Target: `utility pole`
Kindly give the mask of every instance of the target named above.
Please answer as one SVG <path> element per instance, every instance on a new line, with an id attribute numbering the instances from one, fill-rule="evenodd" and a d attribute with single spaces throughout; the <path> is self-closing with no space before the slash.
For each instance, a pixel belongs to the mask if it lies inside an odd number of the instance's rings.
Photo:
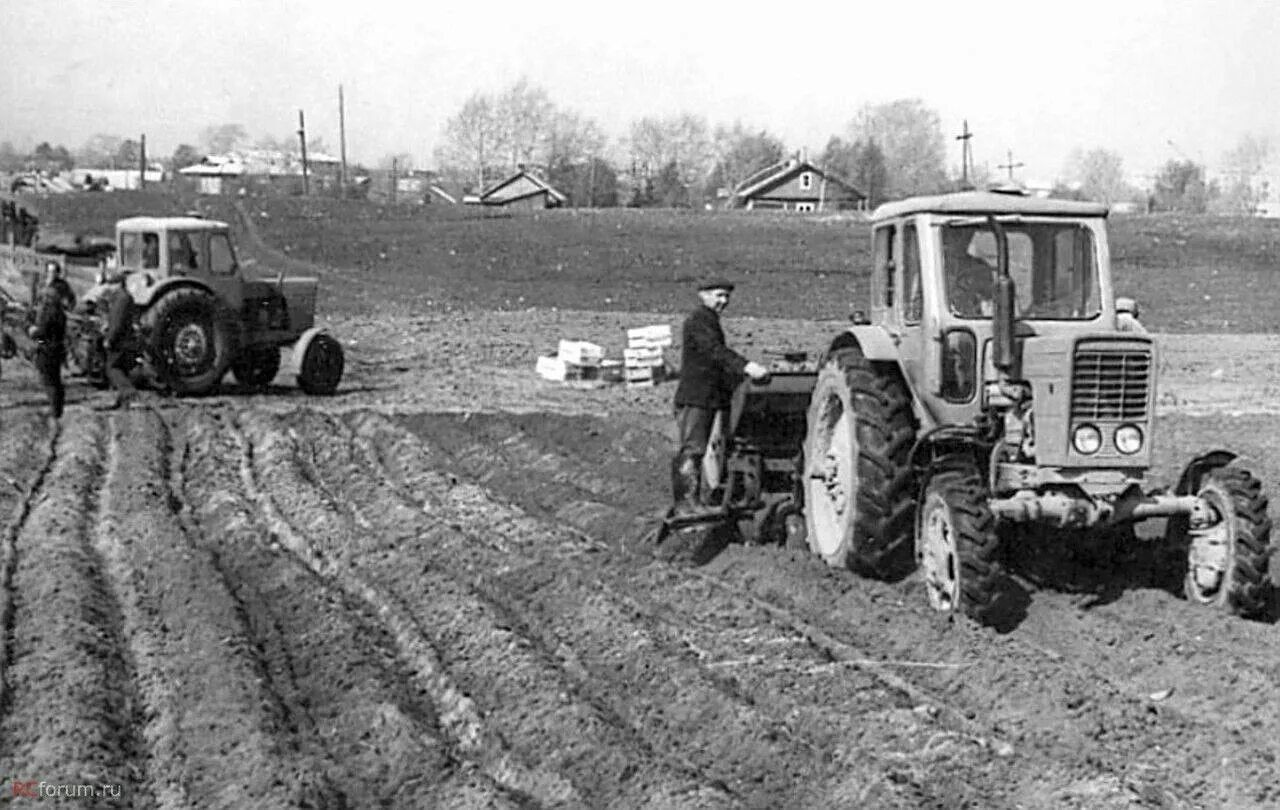
<path id="1" fill-rule="evenodd" d="M 962 184 L 965 188 L 969 187 L 970 166 L 972 161 L 972 154 L 970 141 L 973 136 L 968 125 L 966 118 L 963 123 L 963 130 L 961 135 L 956 136 L 956 140 L 962 141 Z"/>
<path id="2" fill-rule="evenodd" d="M 346 141 L 345 136 L 345 111 L 343 87 L 340 83 L 338 90 L 340 135 L 340 191 L 343 198 L 346 199 L 347 173 Z"/>
<path id="3" fill-rule="evenodd" d="M 1025 167 L 1025 163 L 1022 162 L 1014 163 L 1013 160 L 1012 150 L 1007 150 L 1008 162 L 1005 164 L 999 164 L 997 168 L 1007 169 L 1008 173 L 1008 177 L 1011 182 L 1013 181 L 1013 169 Z"/>
<path id="4" fill-rule="evenodd" d="M 146 180 L 145 175 L 147 163 L 146 150 L 146 135 L 144 133 L 140 135 L 139 160 L 139 166 L 140 172 L 138 190 L 145 189 Z"/>
<path id="5" fill-rule="evenodd" d="M 303 185 L 303 195 L 307 196 L 309 193 L 307 152 L 304 114 L 303 110 L 299 109 L 299 128 L 297 132 L 299 137 L 300 143 L 302 171 Z"/>
<path id="6" fill-rule="evenodd" d="M 391 203 L 394 205 L 397 201 L 397 186 L 398 182 L 397 178 L 398 174 L 398 157 L 392 157 L 391 176 L 391 182 L 390 191 Z"/>

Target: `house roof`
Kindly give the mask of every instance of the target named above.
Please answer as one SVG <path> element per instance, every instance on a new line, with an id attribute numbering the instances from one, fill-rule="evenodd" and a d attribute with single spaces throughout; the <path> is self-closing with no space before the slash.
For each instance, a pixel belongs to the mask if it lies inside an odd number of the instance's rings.
<path id="1" fill-rule="evenodd" d="M 915 197 L 883 204 L 874 211 L 871 217 L 872 222 L 918 213 L 965 214 L 975 215 L 996 214 L 1025 214 L 1029 215 L 1103 217 L 1107 215 L 1109 209 L 1105 204 L 1028 196 L 1019 194 L 984 191 L 966 191 L 932 196 Z"/>
<path id="2" fill-rule="evenodd" d="M 860 197 L 865 197 L 863 193 L 850 184 L 830 174 L 807 160 L 800 160 L 792 158 L 776 163 L 761 170 L 745 179 L 734 192 L 737 197 L 748 197 L 762 193 L 782 184 L 800 173 L 809 172 L 817 174 L 826 180 L 856 194 Z"/>
<path id="3" fill-rule="evenodd" d="M 567 202 L 568 197 L 534 174 L 522 169 L 511 176 L 499 182 L 479 195 L 479 198 L 482 202 L 492 197 L 503 189 L 523 179 L 527 180 L 538 189 L 535 193 L 544 191 L 562 203 Z"/>

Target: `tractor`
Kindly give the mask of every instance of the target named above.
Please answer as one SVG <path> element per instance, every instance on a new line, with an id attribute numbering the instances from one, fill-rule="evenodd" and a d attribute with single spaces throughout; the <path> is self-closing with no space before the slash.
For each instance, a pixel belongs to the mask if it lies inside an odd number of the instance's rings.
<path id="1" fill-rule="evenodd" d="M 137 307 L 136 330 L 140 373 L 152 384 L 176 394 L 202 394 L 214 390 L 229 370 L 241 385 L 260 389 L 272 381 L 281 370 L 281 348 L 290 348 L 288 370 L 304 393 L 321 395 L 334 393 L 344 370 L 344 354 L 338 341 L 314 323 L 318 280 L 311 278 L 257 278 L 241 269 L 227 223 L 191 215 L 172 217 L 133 217 L 117 221 L 114 263 Z M 98 308 L 102 267 L 79 265 L 70 258 L 11 244 L 0 248 L 0 291 L 3 295 L 4 353 L 31 352 L 25 332 L 43 268 L 51 261 L 64 266 L 66 277 L 81 304 L 68 322 L 68 361 L 73 373 L 104 386 L 103 307 Z"/>
<path id="2" fill-rule="evenodd" d="M 1221 449 L 1190 460 L 1172 491 L 1145 486 L 1156 435 L 1157 344 L 1140 322 L 1135 302 L 1113 295 L 1104 205 L 989 191 L 967 191 L 887 203 L 871 215 L 872 267 L 869 313 L 860 313 L 826 348 L 807 407 L 800 489 L 807 547 L 829 564 L 892 581 L 919 569 L 929 604 L 937 610 L 992 621 L 1006 591 L 1004 556 L 1014 545 L 1036 541 L 1056 544 L 1137 543 L 1136 523 L 1164 518 L 1163 548 L 1178 559 L 1176 574 L 1189 601 L 1252 618 L 1269 607 L 1268 566 L 1273 549 L 1267 499 L 1258 480 Z"/>

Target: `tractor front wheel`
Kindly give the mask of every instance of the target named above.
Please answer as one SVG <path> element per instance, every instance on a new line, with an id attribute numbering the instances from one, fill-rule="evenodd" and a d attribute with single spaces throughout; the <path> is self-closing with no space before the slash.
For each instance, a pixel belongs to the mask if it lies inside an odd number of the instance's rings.
<path id="1" fill-rule="evenodd" d="M 936 610 L 949 613 L 960 611 L 981 622 L 989 621 L 998 598 L 1003 573 L 997 561 L 1000 543 L 995 520 L 988 506 L 988 493 L 981 474 L 976 467 L 943 470 L 932 476 L 926 488 L 917 527 L 916 556 L 930 605 Z"/>
<path id="2" fill-rule="evenodd" d="M 311 340 L 304 352 L 297 377 L 298 386 L 306 393 L 312 395 L 328 395 L 335 392 L 344 370 L 344 355 L 340 343 L 328 334 L 319 333 Z"/>
<path id="3" fill-rule="evenodd" d="M 1271 589 L 1268 572 L 1271 554 L 1271 520 L 1268 514 L 1268 501 L 1259 481 L 1247 471 L 1234 467 L 1223 467 L 1210 472 L 1203 481 L 1198 496 L 1221 518 L 1209 528 L 1191 531 L 1187 554 L 1187 568 L 1183 586 L 1185 595 L 1190 601 L 1224 610 L 1243 617 L 1255 617 L 1267 610 Z"/>

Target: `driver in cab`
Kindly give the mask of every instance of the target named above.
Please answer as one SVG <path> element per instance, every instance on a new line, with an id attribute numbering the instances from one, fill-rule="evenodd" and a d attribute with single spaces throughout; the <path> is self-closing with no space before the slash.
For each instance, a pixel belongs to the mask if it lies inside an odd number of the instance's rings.
<path id="1" fill-rule="evenodd" d="M 993 294 L 994 269 L 993 265 L 969 252 L 971 232 L 952 230 L 944 232 L 944 268 L 949 306 L 952 314 L 966 318 L 988 318 L 994 313 Z"/>

